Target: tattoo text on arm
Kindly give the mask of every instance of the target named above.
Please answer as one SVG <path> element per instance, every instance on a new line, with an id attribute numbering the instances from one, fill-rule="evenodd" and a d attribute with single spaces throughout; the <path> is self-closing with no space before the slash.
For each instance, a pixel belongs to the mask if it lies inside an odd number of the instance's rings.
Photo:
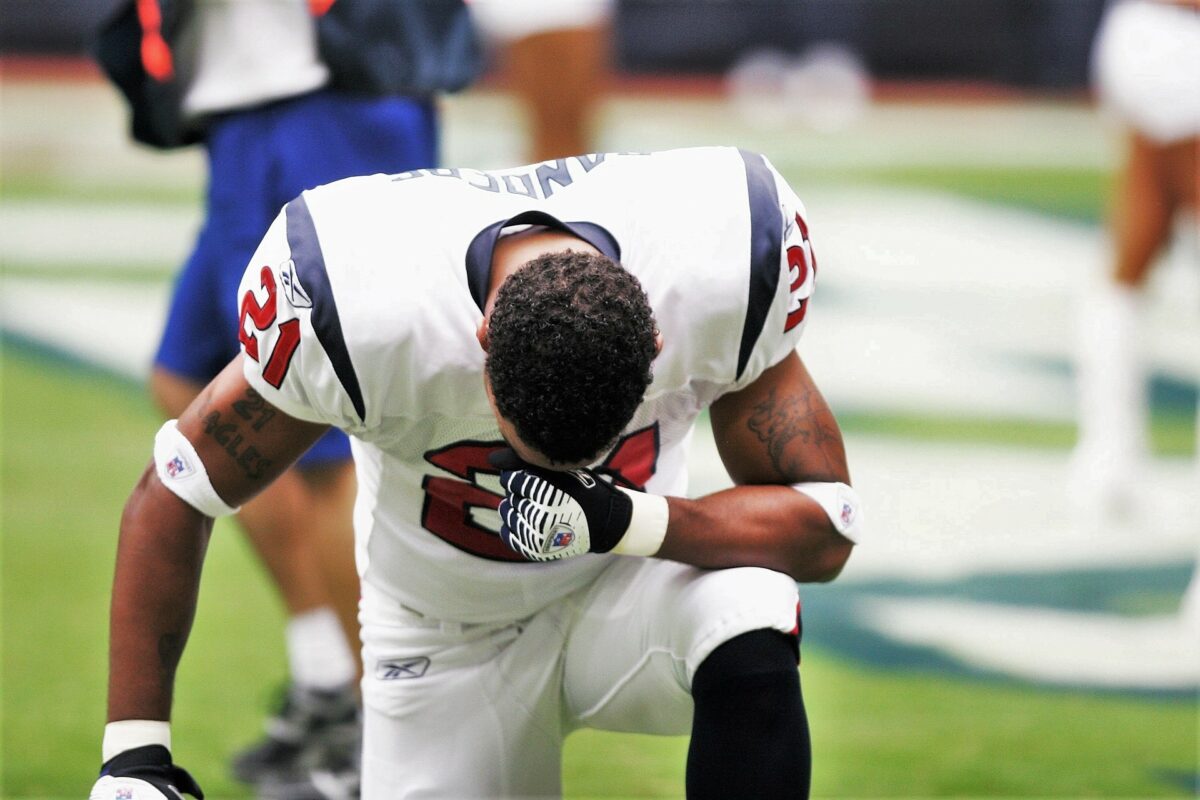
<path id="1" fill-rule="evenodd" d="M 249 423 L 250 430 L 256 432 L 263 430 L 271 421 L 276 413 L 254 389 L 248 388 L 244 398 L 233 403 L 232 407 L 236 416 L 213 411 L 204 416 L 205 434 L 214 439 L 235 462 L 247 478 L 254 480 L 261 478 L 271 466 L 272 460 L 264 457 L 254 445 L 245 443 L 241 420 Z M 249 436 L 251 431 L 246 431 L 244 435 Z"/>

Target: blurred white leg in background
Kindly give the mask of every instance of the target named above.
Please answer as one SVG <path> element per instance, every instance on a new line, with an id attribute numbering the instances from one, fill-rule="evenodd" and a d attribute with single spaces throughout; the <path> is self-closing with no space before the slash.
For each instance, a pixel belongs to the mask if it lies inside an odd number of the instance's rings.
<path id="1" fill-rule="evenodd" d="M 1079 438 L 1072 459 L 1070 481 L 1071 500 L 1088 516 L 1110 517 L 1128 512 L 1147 456 L 1145 379 L 1140 350 L 1142 292 L 1124 285 L 1106 282 L 1085 296 L 1079 318 L 1077 376 Z"/>

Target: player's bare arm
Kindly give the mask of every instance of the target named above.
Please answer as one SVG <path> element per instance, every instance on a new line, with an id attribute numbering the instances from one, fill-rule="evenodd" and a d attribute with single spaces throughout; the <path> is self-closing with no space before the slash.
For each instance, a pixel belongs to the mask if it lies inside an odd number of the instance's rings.
<path id="1" fill-rule="evenodd" d="M 170 717 L 173 677 L 192 623 L 203 560 L 213 521 L 167 488 L 160 479 L 153 461 L 142 475 L 126 505 L 121 522 L 110 621 L 110 668 L 108 717 L 110 721 L 129 719 L 166 720 Z M 240 355 L 200 393 L 178 420 L 178 431 L 190 441 L 220 499 L 233 508 L 248 500 L 278 476 L 324 432 L 325 426 L 297 420 L 273 408 L 244 380 Z"/>
<path id="2" fill-rule="evenodd" d="M 832 412 L 798 355 L 792 353 L 743 390 L 723 396 L 710 410 L 715 441 L 726 469 L 736 484 L 792 484 L 804 481 L 839 481 L 849 483 L 849 473 L 840 429 Z"/>
<path id="3" fill-rule="evenodd" d="M 723 462 L 737 486 L 696 500 L 669 497 L 669 524 L 657 556 L 705 567 L 761 566 L 781 571 L 800 581 L 825 581 L 837 576 L 849 556 L 853 543 L 838 533 L 825 510 L 814 499 L 790 487 L 803 482 L 850 483 L 842 437 L 835 418 L 799 357 L 794 352 L 744 390 L 723 397 L 711 409 L 713 432 Z"/>

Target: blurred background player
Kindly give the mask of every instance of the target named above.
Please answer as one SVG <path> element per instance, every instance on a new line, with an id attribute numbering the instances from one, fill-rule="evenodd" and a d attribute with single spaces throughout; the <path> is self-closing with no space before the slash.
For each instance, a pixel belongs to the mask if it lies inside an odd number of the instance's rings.
<path id="1" fill-rule="evenodd" d="M 152 397 L 167 418 L 175 418 L 236 353 L 246 320 L 235 302 L 240 275 L 278 210 L 302 190 L 350 176 L 434 166 L 438 159 L 438 118 L 433 96 L 465 86 L 478 73 L 479 61 L 468 14 L 460 0 L 408 4 L 349 0 L 306 3 L 302 0 L 201 1 L 193 3 L 132 3 L 108 26 L 97 47 L 100 60 L 131 101 L 135 138 L 163 148 L 202 140 L 208 156 L 209 176 L 205 223 L 177 282 L 150 379 Z M 355 477 L 347 438 L 332 430 L 270 489 L 242 508 L 237 518 L 278 589 L 288 616 L 285 634 L 290 683 L 282 707 L 268 720 L 266 739 L 234 757 L 234 776 L 275 797 L 312 797 L 356 791 L 360 729 L 357 681 L 360 672 L 357 628 L 358 578 L 354 563 L 352 521 Z"/>
<path id="2" fill-rule="evenodd" d="M 1097 34 L 1093 57 L 1094 80 L 1103 106 L 1125 127 L 1125 150 L 1111 210 L 1113 261 L 1102 283 L 1087 297 L 1081 314 L 1078 372 L 1080 437 L 1072 458 L 1071 492 L 1086 520 L 1104 523 L 1113 515 L 1131 514 L 1147 450 L 1146 382 L 1139 350 L 1145 288 L 1153 267 L 1176 232 L 1190 239 L 1188 253 L 1194 268 L 1200 265 L 1200 0 L 1121 0 L 1110 8 Z M 1194 572 L 1180 606 L 1179 619 L 1189 633 L 1200 633 L 1200 568 Z M 1200 479 L 1200 410 L 1198 406 L 1196 472 Z"/>
<path id="3" fill-rule="evenodd" d="M 1197 158 L 1200 147 L 1200 0 L 1121 0 L 1110 7 L 1096 37 L 1093 56 L 1094 81 L 1103 107 L 1124 127 L 1125 149 L 1112 203 L 1110 226 L 1112 260 L 1100 285 L 1087 295 L 1081 312 L 1078 375 L 1080 437 L 1073 457 L 1071 481 L 1075 502 L 1094 520 L 1129 511 L 1147 449 L 1145 383 L 1139 347 L 1144 291 L 1152 269 L 1177 229 L 1190 233 L 1193 259 L 1199 258 L 1197 194 L 1200 190 Z"/>
<path id="4" fill-rule="evenodd" d="M 610 68 L 609 45 L 613 0 L 471 0 L 470 6 L 479 31 L 495 53 L 496 67 L 505 86 L 520 105 L 529 125 L 528 161 L 535 162 L 592 152 L 596 108 L 605 91 Z"/>

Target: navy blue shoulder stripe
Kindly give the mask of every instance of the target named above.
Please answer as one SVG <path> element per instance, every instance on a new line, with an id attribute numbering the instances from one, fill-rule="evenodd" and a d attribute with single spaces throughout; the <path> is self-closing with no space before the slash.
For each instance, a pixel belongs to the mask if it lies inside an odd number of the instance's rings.
<path id="1" fill-rule="evenodd" d="M 749 360 L 750 355 L 762 331 L 778 286 L 783 231 L 777 190 L 772 173 L 761 155 L 739 149 L 745 167 L 750 220 L 748 305 L 739 350 L 736 377 L 740 378 Z"/>
<path id="2" fill-rule="evenodd" d="M 312 302 L 311 323 L 343 387 L 349 396 L 360 419 L 366 421 L 365 404 L 357 377 L 347 349 L 337 309 L 315 227 L 305 200 L 302 195 L 288 203 L 285 210 L 287 239 L 299 280 Z"/>

